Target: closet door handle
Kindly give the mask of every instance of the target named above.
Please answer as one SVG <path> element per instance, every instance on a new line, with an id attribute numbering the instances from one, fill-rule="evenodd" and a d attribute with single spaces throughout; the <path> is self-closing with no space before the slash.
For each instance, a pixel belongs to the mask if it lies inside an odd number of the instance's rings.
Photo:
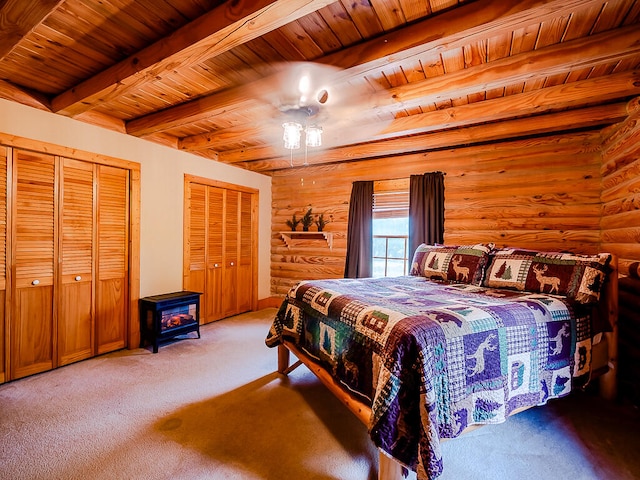
<path id="1" fill-rule="evenodd" d="M 82 277 L 79 275 L 74 278 L 75 281 L 78 281 L 82 280 Z"/>
<path id="2" fill-rule="evenodd" d="M 41 282 L 37 279 L 35 279 L 30 283 L 33 285 L 37 285 Z"/>
<path id="3" fill-rule="evenodd" d="M 230 262 L 230 266 L 234 266 L 234 262 Z"/>
<path id="4" fill-rule="evenodd" d="M 214 268 L 218 268 L 219 266 L 218 262 L 217 264 L 216 262 L 214 265 Z"/>

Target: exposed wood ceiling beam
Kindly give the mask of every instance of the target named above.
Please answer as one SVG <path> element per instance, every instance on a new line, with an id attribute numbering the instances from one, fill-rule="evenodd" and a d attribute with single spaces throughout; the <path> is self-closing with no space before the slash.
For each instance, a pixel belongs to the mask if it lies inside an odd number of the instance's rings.
<path id="1" fill-rule="evenodd" d="M 27 91 L 4 80 L 0 80 L 0 98 L 23 104 L 44 111 L 51 112 L 51 108 L 49 98 L 42 94 Z M 125 124 L 121 119 L 98 112 L 94 111 L 88 111 L 77 116 L 76 119 L 90 124 L 100 126 L 121 133 L 126 134 Z M 177 148 L 179 139 L 175 138 L 171 144 L 172 147 Z"/>
<path id="2" fill-rule="evenodd" d="M 511 56 L 444 75 L 386 90 L 387 95 L 378 96 L 380 111 L 395 111 L 399 108 L 412 108 L 416 106 L 437 102 L 503 86 L 527 81 L 540 76 L 548 77 L 553 75 L 567 73 L 571 70 L 611 63 L 640 54 L 640 30 L 636 25 L 550 46 L 522 54 Z"/>
<path id="3" fill-rule="evenodd" d="M 407 84 L 381 93 L 377 99 L 379 109 L 393 113 L 397 110 L 468 95 L 505 84 L 513 84 L 537 78 L 545 78 L 551 74 L 570 71 L 578 64 L 591 66 L 627 56 L 634 56 L 640 53 L 640 31 L 635 28 L 626 28 L 616 32 L 609 32 L 562 44 L 563 48 L 552 46 L 524 53 L 419 82 Z M 626 95 L 632 95 L 636 88 L 633 80 L 629 82 L 629 77 L 620 77 L 620 85 L 607 77 L 607 80 L 599 80 L 594 85 L 597 89 L 582 88 L 580 82 L 542 90 L 546 95 L 539 95 L 539 102 L 550 102 L 555 92 L 572 92 L 572 100 L 603 94 L 602 100 L 624 96 L 626 87 L 630 89 Z M 213 148 L 240 142 L 244 138 L 259 135 L 259 127 L 250 130 L 244 127 L 186 137 L 179 142 L 179 148 L 189 150 Z M 395 121 L 384 132 L 397 135 L 408 134 L 427 118 L 443 118 L 429 113 Z M 563 98 L 557 98 L 548 108 L 562 108 L 555 105 Z M 415 121 L 404 132 L 401 126 Z M 513 95 L 504 101 L 515 102 Z M 448 110 L 451 116 L 455 115 L 455 110 Z M 345 131 L 345 138 L 351 137 Z M 576 60 L 576 51 L 580 57 Z"/>
<path id="4" fill-rule="evenodd" d="M 395 65 L 403 60 L 438 51 L 445 47 L 460 46 L 483 36 L 494 35 L 535 22 L 540 22 L 564 12 L 569 13 L 578 6 L 582 8 L 600 3 L 595 0 L 563 0 L 541 1 L 526 0 L 516 3 L 499 0 L 479 0 L 468 4 L 453 11 L 447 12 L 377 38 L 314 60 L 319 63 L 331 64 L 347 69 L 341 77 L 345 80 L 356 78 L 364 73 Z M 245 86 L 214 94 L 132 120 L 127 123 L 127 132 L 133 135 L 142 136 L 152 131 L 162 131 L 188 123 L 205 119 L 221 112 L 242 98 L 247 99 L 257 88 Z M 425 34 L 430 36 L 425 42 Z"/>
<path id="5" fill-rule="evenodd" d="M 143 136 L 151 132 L 164 131 L 174 127 L 199 121 L 226 111 L 232 111 L 243 108 L 247 105 L 255 102 L 256 100 L 239 98 L 237 87 L 216 94 L 204 97 L 132 120 L 126 123 L 128 133 L 135 136 Z"/>
<path id="6" fill-rule="evenodd" d="M 409 137 L 326 150 L 308 157 L 309 163 L 315 165 L 386 156 L 390 156 L 470 144 L 536 135 L 607 125 L 620 121 L 627 117 L 627 101 L 618 104 L 585 108 L 520 119 L 499 122 L 459 129 L 431 133 Z M 290 160 L 287 156 L 274 159 L 253 161 L 239 164 L 250 170 L 261 172 L 290 168 Z M 229 160 L 225 153 L 220 153 L 219 160 L 225 162 Z"/>
<path id="7" fill-rule="evenodd" d="M 0 61 L 10 54 L 23 37 L 40 25 L 64 0 L 7 0 L 0 3 Z"/>
<path id="8" fill-rule="evenodd" d="M 597 104 L 625 98 L 634 95 L 640 95 L 640 70 L 603 77 L 599 77 L 507 96 L 484 101 L 395 119 L 390 126 L 376 136 L 377 140 L 404 135 L 414 135 L 430 131 L 461 127 L 488 122 L 502 121 L 529 115 L 535 115 L 578 107 L 590 103 Z"/>
<path id="9" fill-rule="evenodd" d="M 50 111 L 50 104 L 49 100 L 46 96 L 27 91 L 20 87 L 18 87 L 11 83 L 0 79 L 0 97 L 8 100 L 20 103 L 42 110 Z"/>
<path id="10" fill-rule="evenodd" d="M 223 53 L 236 46 L 249 41 L 317 10 L 336 0 L 245 0 L 244 1 L 226 2 L 144 49 L 57 96 L 52 101 L 52 108 L 57 113 L 73 116 L 126 93 L 131 88 L 163 75 L 177 64 L 184 68 Z"/>
<path id="11" fill-rule="evenodd" d="M 460 48 L 485 38 L 502 34 L 537 23 L 543 22 L 562 15 L 569 15 L 578 8 L 582 9 L 601 4 L 600 0 L 555 0 L 541 1 L 527 0 L 516 2 L 506 2 L 502 0 L 482 0 L 470 2 L 463 7 L 452 10 L 369 41 L 334 53 L 317 60 L 320 63 L 326 63 L 346 69 L 349 77 L 379 72 L 390 67 L 396 67 L 407 60 L 427 56 L 445 49 Z"/>

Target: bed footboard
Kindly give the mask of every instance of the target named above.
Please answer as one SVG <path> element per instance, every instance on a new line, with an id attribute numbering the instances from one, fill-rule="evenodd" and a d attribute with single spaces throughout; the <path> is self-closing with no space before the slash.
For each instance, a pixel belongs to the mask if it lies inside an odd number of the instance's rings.
<path id="1" fill-rule="evenodd" d="M 283 343 L 278 346 L 278 372 L 282 374 L 286 375 L 302 364 L 304 364 L 353 414 L 363 423 L 368 426 L 371 415 L 371 409 L 368 405 L 349 395 L 331 375 L 321 366 L 302 352 L 293 344 L 285 340 Z M 299 360 L 289 367 L 289 352 L 292 352 Z"/>
<path id="2" fill-rule="evenodd" d="M 287 375 L 300 365 L 303 364 L 313 372 L 318 378 L 331 392 L 335 396 L 363 423 L 368 426 L 371 413 L 371 408 L 367 405 L 349 396 L 331 376 L 321 367 L 303 353 L 293 344 L 285 340 L 282 344 L 278 345 L 278 373 Z M 416 478 L 416 474 L 403 467 L 400 463 L 380 450 L 379 451 L 378 480 L 410 480 Z M 295 363 L 290 364 L 290 353 L 293 353 L 298 359 Z"/>

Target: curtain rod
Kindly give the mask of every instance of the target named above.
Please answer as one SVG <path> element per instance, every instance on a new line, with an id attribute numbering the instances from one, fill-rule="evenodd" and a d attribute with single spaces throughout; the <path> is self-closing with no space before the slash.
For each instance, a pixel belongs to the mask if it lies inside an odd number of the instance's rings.
<path id="1" fill-rule="evenodd" d="M 411 175 L 422 175 L 420 174 L 411 174 L 408 176 L 393 178 L 389 178 L 373 180 L 359 180 L 352 182 L 353 185 L 353 183 L 370 181 L 373 182 L 390 181 L 403 180 L 407 180 L 409 179 Z M 427 173 L 437 173 L 441 174 L 446 177 L 446 172 L 439 171 L 435 171 L 433 172 L 424 172 Z"/>
<path id="2" fill-rule="evenodd" d="M 389 178 L 374 180 L 372 181 L 386 181 L 403 180 L 407 179 L 412 175 L 425 175 L 423 174 L 411 174 L 408 176 L 401 177 L 395 178 Z M 425 172 L 425 174 L 428 173 L 437 173 L 442 174 L 443 176 L 447 176 L 446 172 L 438 171 L 435 171 L 431 172 Z"/>

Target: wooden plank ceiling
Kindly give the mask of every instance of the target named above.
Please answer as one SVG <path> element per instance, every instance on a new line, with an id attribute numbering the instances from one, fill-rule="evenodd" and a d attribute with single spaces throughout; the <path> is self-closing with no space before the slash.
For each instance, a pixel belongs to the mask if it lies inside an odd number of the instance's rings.
<path id="1" fill-rule="evenodd" d="M 0 3 L 0 97 L 186 150 L 210 159 L 265 173 L 299 164 L 306 155 L 309 164 L 350 161 L 387 155 L 568 131 L 605 128 L 627 117 L 627 103 L 640 94 L 640 0 L 525 0 L 513 3 L 502 0 L 258 0 L 254 1 L 174 0 L 7 0 Z M 294 117 L 294 110 L 323 128 L 323 147 L 288 151 L 282 147 L 282 123 Z M 312 100 L 306 101 L 297 94 L 300 66 L 311 67 Z M 313 99 L 319 91 L 328 93 L 325 104 Z"/>

